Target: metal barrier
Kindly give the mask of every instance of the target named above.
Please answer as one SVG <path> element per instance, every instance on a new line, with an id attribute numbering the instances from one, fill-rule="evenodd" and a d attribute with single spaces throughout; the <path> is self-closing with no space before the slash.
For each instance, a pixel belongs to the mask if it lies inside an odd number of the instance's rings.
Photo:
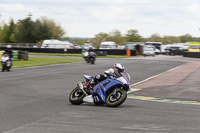
<path id="1" fill-rule="evenodd" d="M 44 53 L 68 53 L 77 54 L 81 54 L 82 49 L 70 49 L 64 50 L 66 49 L 61 49 L 45 48 L 18 48 L 14 47 L 11 49 L 15 50 L 19 50 L 31 52 Z M 122 49 L 95 49 L 95 50 L 97 53 L 101 51 L 102 53 L 106 53 L 106 55 L 126 55 L 126 50 Z M 135 56 L 137 55 L 135 50 L 130 50 L 130 54 L 131 56 Z M 4 50 L 7 48 L 5 47 L 0 47 L 0 50 Z"/>
<path id="2" fill-rule="evenodd" d="M 200 52 L 183 52 L 183 57 L 187 57 L 196 58 L 200 58 Z"/>
<path id="3" fill-rule="evenodd" d="M 33 48 L 38 46 L 40 44 L 34 43 L 0 43 L 0 47 L 6 47 L 7 45 L 11 45 L 12 47 L 25 48 Z"/>

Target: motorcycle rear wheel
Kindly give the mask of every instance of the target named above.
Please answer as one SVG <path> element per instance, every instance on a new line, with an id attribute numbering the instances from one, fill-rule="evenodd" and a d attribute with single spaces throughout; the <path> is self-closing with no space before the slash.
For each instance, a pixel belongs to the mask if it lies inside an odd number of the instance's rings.
<path id="1" fill-rule="evenodd" d="M 77 105 L 79 105 L 83 103 L 83 99 L 85 96 L 85 95 L 77 86 L 70 94 L 69 96 L 69 100 L 72 104 Z"/>
<path id="2" fill-rule="evenodd" d="M 114 96 L 114 94 L 115 88 L 113 91 L 109 92 L 106 98 L 106 105 L 109 107 L 116 107 L 122 104 L 126 100 L 127 96 L 127 92 L 123 89 L 119 89 L 116 93 Z"/>

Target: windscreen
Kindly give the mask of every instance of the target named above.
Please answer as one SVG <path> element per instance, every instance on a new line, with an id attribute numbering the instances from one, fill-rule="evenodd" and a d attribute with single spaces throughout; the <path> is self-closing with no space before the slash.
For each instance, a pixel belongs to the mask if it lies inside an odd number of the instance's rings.
<path id="1" fill-rule="evenodd" d="M 129 74 L 125 72 L 123 73 L 121 73 L 124 78 L 125 78 L 129 83 L 131 79 Z"/>

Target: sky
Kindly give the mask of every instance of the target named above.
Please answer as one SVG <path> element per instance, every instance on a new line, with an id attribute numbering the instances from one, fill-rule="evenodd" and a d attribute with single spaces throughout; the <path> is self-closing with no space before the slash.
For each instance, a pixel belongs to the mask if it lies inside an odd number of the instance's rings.
<path id="1" fill-rule="evenodd" d="M 16 22 L 21 19 L 25 19 L 30 12 L 33 20 L 39 19 L 42 17 L 47 17 L 48 19 L 52 19 L 64 29 L 66 33 L 65 36 L 68 37 L 93 37 L 100 32 L 109 33 L 115 30 L 119 30 L 123 36 L 127 33 L 127 31 L 132 29 L 137 30 L 140 35 L 145 38 L 149 37 L 153 34 L 158 34 L 161 36 L 167 35 L 172 36 L 179 36 L 189 34 L 195 37 L 200 37 L 200 0 L 0 0 L 0 22 L 8 23 L 11 18 Z"/>

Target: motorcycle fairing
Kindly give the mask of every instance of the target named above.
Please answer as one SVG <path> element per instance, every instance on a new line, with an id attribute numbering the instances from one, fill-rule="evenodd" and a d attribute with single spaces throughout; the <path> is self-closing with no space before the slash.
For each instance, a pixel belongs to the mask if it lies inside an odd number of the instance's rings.
<path id="1" fill-rule="evenodd" d="M 105 103 L 106 97 L 107 92 L 116 86 L 121 86 L 126 87 L 125 85 L 118 81 L 113 79 L 107 78 L 107 79 L 97 84 L 94 88 L 93 94 L 92 95 L 94 99 L 94 103 L 99 104 Z"/>
<path id="2" fill-rule="evenodd" d="M 93 77 L 88 75 L 84 75 L 84 78 L 89 81 L 92 80 Z"/>
<path id="3" fill-rule="evenodd" d="M 7 61 L 6 64 L 7 67 L 10 67 L 11 66 L 11 62 L 9 61 Z"/>

